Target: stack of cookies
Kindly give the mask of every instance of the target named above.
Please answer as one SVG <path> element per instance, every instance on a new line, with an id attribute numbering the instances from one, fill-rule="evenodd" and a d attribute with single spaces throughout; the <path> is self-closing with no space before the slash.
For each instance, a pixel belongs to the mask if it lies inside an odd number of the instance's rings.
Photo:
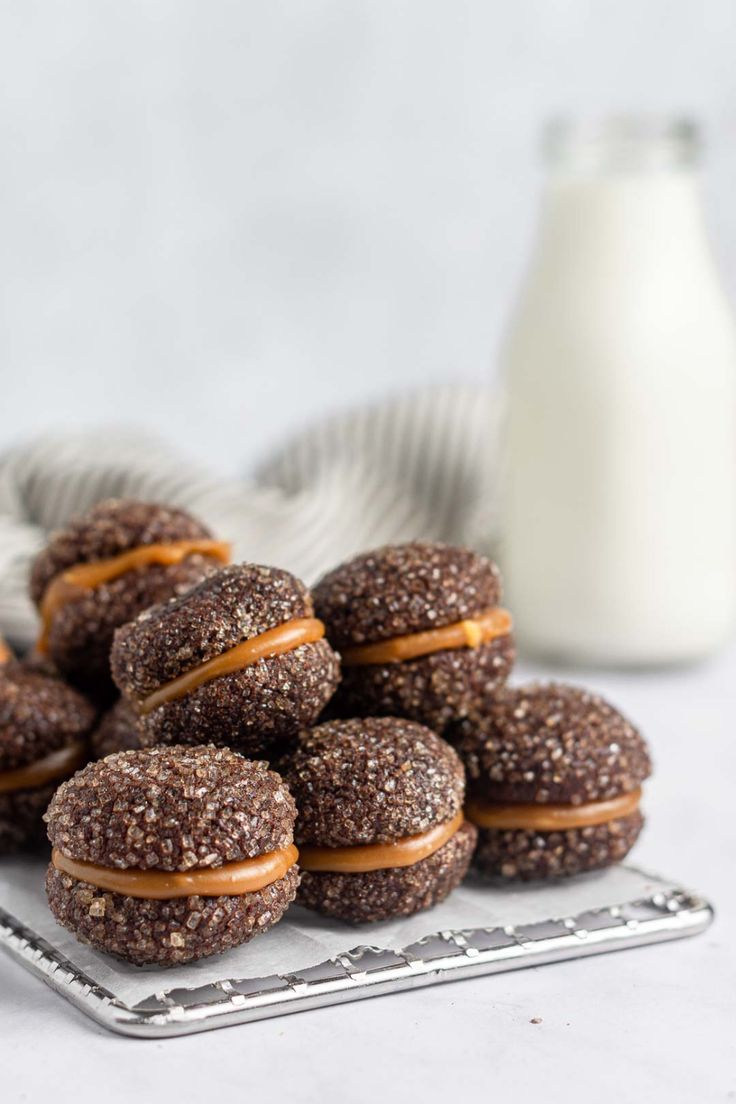
<path id="1" fill-rule="evenodd" d="M 30 587 L 42 621 L 37 648 L 22 661 L 0 646 L 0 852 L 38 842 L 44 823 L 53 849 L 47 877 L 48 900 L 55 918 L 83 940 L 135 963 L 178 964 L 238 946 L 277 923 L 293 901 L 346 922 L 365 923 L 409 915 L 444 900 L 473 867 L 498 883 L 579 874 L 623 859 L 641 831 L 640 785 L 651 769 L 646 747 L 634 726 L 603 700 L 581 689 L 555 684 L 509 687 L 514 658 L 511 617 L 501 604 L 501 581 L 495 564 L 468 549 L 418 541 L 365 553 L 327 573 L 312 591 L 279 567 L 229 563 L 229 547 L 181 509 L 118 499 L 100 504 L 53 536 L 34 564 Z"/>

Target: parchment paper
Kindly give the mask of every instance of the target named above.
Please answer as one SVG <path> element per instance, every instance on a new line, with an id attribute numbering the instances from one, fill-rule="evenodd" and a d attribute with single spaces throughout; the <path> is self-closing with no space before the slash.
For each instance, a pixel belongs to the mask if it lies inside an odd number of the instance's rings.
<path id="1" fill-rule="evenodd" d="M 363 945 L 397 952 L 422 938 L 442 931 L 514 925 L 571 917 L 588 910 L 620 904 L 648 896 L 670 884 L 629 867 L 623 866 L 552 885 L 514 888 L 496 887 L 478 880 L 467 882 L 441 905 L 410 918 L 371 925 L 353 926 L 326 919 L 299 907 L 292 907 L 279 925 L 240 948 L 193 964 L 171 968 L 135 967 L 84 946 L 55 922 L 47 907 L 44 890 L 45 863 L 42 859 L 14 858 L 0 861 L 0 906 L 51 944 L 96 982 L 132 1006 L 157 993 L 177 988 L 194 988 L 221 980 L 261 978 L 279 974 L 294 974 Z"/>

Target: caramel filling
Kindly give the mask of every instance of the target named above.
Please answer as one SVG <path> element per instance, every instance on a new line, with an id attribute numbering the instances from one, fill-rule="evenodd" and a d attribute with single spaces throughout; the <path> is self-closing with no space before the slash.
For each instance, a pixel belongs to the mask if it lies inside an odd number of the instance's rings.
<path id="1" fill-rule="evenodd" d="M 64 605 L 85 593 L 117 578 L 137 568 L 153 564 L 169 566 L 178 564 L 190 556 L 197 554 L 208 556 L 224 564 L 230 561 L 231 545 L 207 539 L 198 539 L 146 545 L 132 549 L 112 558 L 76 565 L 68 569 L 52 580 L 45 592 L 40 609 L 42 626 L 37 648 L 42 655 L 46 652 L 51 625 L 55 616 Z"/>
<path id="2" fill-rule="evenodd" d="M 384 641 L 344 649 L 341 654 L 343 664 L 351 666 L 388 664 L 401 662 L 441 651 L 465 648 L 475 648 L 511 632 L 512 620 L 509 612 L 500 608 L 493 608 L 473 619 L 467 619 L 426 631 L 400 636 Z"/>
<path id="3" fill-rule="evenodd" d="M 428 857 L 441 848 L 460 828 L 465 818 L 461 810 L 452 820 L 434 827 L 423 833 L 391 842 L 339 847 L 304 846 L 300 851 L 300 865 L 304 870 L 315 872 L 360 873 L 410 866 Z"/>
<path id="4" fill-rule="evenodd" d="M 202 685 L 215 679 L 240 670 L 261 660 L 289 652 L 304 644 L 316 642 L 325 636 L 325 628 L 322 622 L 313 618 L 302 618 L 289 621 L 247 640 L 170 681 L 137 703 L 138 711 L 144 716 L 164 703 L 178 699 L 193 691 Z"/>
<path id="5" fill-rule="evenodd" d="M 569 829 L 599 825 L 629 815 L 637 809 L 641 798 L 641 788 L 613 798 L 579 805 L 565 804 L 545 804 L 529 803 L 488 805 L 471 800 L 466 802 L 465 813 L 469 820 L 482 828 L 504 830 L 523 829 L 543 831 L 563 831 Z"/>
<path id="6" fill-rule="evenodd" d="M 185 872 L 137 869 L 133 868 L 112 868 L 72 859 L 53 848 L 51 863 L 59 870 L 100 889 L 135 898 L 163 900 L 193 896 L 215 897 L 224 895 L 235 896 L 258 891 L 281 879 L 296 862 L 300 854 L 293 844 L 282 849 L 266 853 L 253 858 L 231 863 L 215 868 L 200 868 Z"/>
<path id="7" fill-rule="evenodd" d="M 0 637 L 0 665 L 10 661 L 13 657 L 13 654 L 8 646 L 2 637 Z"/>
<path id="8" fill-rule="evenodd" d="M 5 793 L 40 787 L 53 780 L 70 776 L 87 761 L 87 749 L 83 743 L 76 743 L 54 752 L 35 762 L 19 768 L 0 772 L 0 793 Z"/>

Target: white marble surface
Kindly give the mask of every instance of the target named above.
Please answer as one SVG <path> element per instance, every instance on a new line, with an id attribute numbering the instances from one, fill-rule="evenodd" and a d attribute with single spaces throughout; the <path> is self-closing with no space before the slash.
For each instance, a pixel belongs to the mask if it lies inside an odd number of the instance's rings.
<path id="1" fill-rule="evenodd" d="M 3 1101 L 73 1101 L 77 1104 L 114 1104 L 135 1100 L 194 1100 L 216 1090 L 251 1096 L 268 1091 L 288 1102 L 370 1101 L 397 1098 L 400 1091 L 421 1101 L 502 1099 L 515 1102 L 547 1100 L 582 1104 L 633 1101 L 699 1104 L 736 1099 L 736 956 L 734 949 L 736 826 L 732 813 L 736 758 L 733 712 L 736 701 L 736 648 L 699 669 L 653 674 L 563 673 L 598 686 L 642 725 L 653 745 L 657 771 L 645 795 L 650 824 L 635 854 L 640 863 L 701 889 L 714 900 L 719 914 L 709 932 L 690 940 L 416 991 L 182 1039 L 150 1042 L 115 1037 L 98 1028 L 10 961 L 0 957 L 0 1047 Z"/>

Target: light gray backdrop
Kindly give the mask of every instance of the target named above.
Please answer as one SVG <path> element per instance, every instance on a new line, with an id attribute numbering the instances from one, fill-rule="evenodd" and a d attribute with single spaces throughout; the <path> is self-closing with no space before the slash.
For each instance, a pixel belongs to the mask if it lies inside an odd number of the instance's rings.
<path id="1" fill-rule="evenodd" d="M 537 0 L 445 0 L 249 0 L 125 0 L 9 0 L 0 9 L 2 171 L 0 175 L 0 447 L 51 424 L 133 419 L 158 428 L 225 471 L 260 454 L 291 428 L 320 411 L 417 382 L 490 373 L 504 320 L 529 247 L 538 185 L 534 135 L 549 112 L 632 108 L 694 111 L 710 130 L 708 213 L 729 288 L 736 289 L 736 7 L 731 0 Z"/>

